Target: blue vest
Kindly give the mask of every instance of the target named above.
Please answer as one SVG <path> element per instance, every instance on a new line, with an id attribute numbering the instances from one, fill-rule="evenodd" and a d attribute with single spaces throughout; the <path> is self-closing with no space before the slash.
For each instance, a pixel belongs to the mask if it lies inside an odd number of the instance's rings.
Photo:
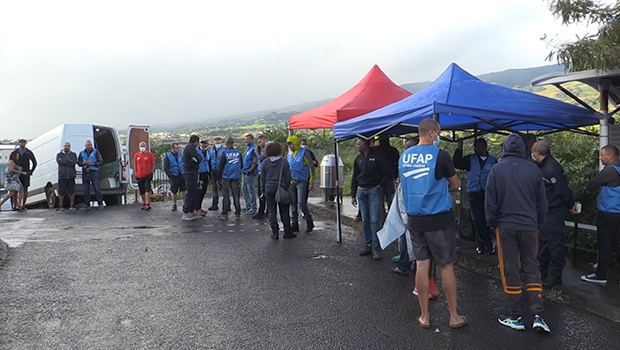
<path id="1" fill-rule="evenodd" d="M 304 165 L 305 149 L 301 148 L 293 158 L 293 152 L 289 152 L 287 159 L 290 165 L 291 170 L 291 174 L 292 180 L 297 181 L 301 181 L 308 182 L 310 178 L 310 171 L 308 166 Z"/>
<path id="2" fill-rule="evenodd" d="M 433 215 L 449 211 L 452 207 L 451 198 L 449 192 L 449 187 L 447 179 L 443 178 L 439 180 L 435 180 L 435 169 L 437 165 L 437 156 L 440 150 L 438 147 L 430 145 L 425 145 L 421 146 L 415 146 L 408 149 L 403 153 L 399 160 L 399 169 L 403 198 L 407 214 L 414 216 L 424 216 Z"/>
<path id="3" fill-rule="evenodd" d="M 253 152 L 256 147 L 256 144 L 252 143 L 252 144 L 248 146 L 244 154 L 243 167 L 242 172 L 245 173 L 249 171 L 249 170 L 253 165 Z M 255 169 L 249 174 L 252 175 L 257 175 L 259 170 Z"/>
<path id="4" fill-rule="evenodd" d="M 92 152 L 88 156 L 85 149 L 81 151 L 81 156 L 83 161 L 88 161 L 94 163 L 98 162 L 97 161 L 97 156 L 96 158 L 97 150 L 98 149 L 93 148 Z M 96 166 L 93 165 L 89 166 L 85 165 L 84 164 L 83 169 L 89 168 L 92 171 L 97 171 L 100 169 Z"/>
<path id="5" fill-rule="evenodd" d="M 178 153 L 176 158 L 172 152 L 167 152 L 167 156 L 170 162 L 169 169 L 172 175 L 177 176 L 178 176 L 183 173 L 182 172 L 183 166 L 183 162 L 181 153 Z"/>
<path id="6" fill-rule="evenodd" d="M 496 157 L 489 155 L 482 169 L 480 167 L 480 160 L 478 155 L 472 154 L 470 158 L 470 171 L 467 172 L 467 192 L 477 192 L 485 189 L 489 172 L 492 166 L 496 164 Z"/>
<path id="7" fill-rule="evenodd" d="M 199 168 L 198 173 L 206 173 L 210 172 L 210 166 L 209 168 L 210 161 L 209 154 L 210 153 L 206 152 L 206 156 L 203 152 L 202 149 L 198 149 L 198 150 L 201 154 L 203 157 L 199 165 Z"/>
<path id="8" fill-rule="evenodd" d="M 597 199 L 597 208 L 601 211 L 607 213 L 620 213 L 620 186 L 614 187 L 602 186 L 602 187 Z M 620 166 L 611 165 L 616 171 L 620 173 Z"/>
<path id="9" fill-rule="evenodd" d="M 224 179 L 240 179 L 241 161 L 241 154 L 238 150 L 234 149 L 225 149 L 223 155 L 227 161 L 222 172 L 221 177 Z"/>
<path id="10" fill-rule="evenodd" d="M 224 149 L 225 148 L 221 148 L 216 153 L 216 146 L 211 146 L 208 153 L 210 161 L 210 168 L 216 170 L 219 168 L 219 161 L 221 154 L 221 153 Z"/>

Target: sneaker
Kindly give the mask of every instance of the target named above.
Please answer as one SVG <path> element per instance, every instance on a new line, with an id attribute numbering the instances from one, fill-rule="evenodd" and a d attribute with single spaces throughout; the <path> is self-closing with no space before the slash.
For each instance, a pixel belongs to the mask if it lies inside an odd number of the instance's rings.
<path id="1" fill-rule="evenodd" d="M 369 255 L 372 253 L 372 249 L 370 247 L 366 247 L 363 251 L 359 253 L 360 256 L 364 256 Z"/>
<path id="2" fill-rule="evenodd" d="M 487 254 L 487 252 L 485 248 L 483 247 L 477 247 L 476 250 L 477 254 Z"/>
<path id="3" fill-rule="evenodd" d="M 402 271 L 399 267 L 394 267 L 396 268 L 392 268 L 391 271 L 396 274 L 402 276 L 409 276 L 409 272 Z"/>
<path id="4" fill-rule="evenodd" d="M 210 211 L 216 211 L 218 210 L 218 206 L 217 205 L 213 205 L 207 209 Z"/>
<path id="5" fill-rule="evenodd" d="M 235 220 L 240 220 L 240 215 L 235 215 Z"/>
<path id="6" fill-rule="evenodd" d="M 143 210 L 144 210 L 148 207 L 144 204 L 143 204 L 140 209 Z"/>
<path id="7" fill-rule="evenodd" d="M 373 249 L 372 253 L 373 255 L 373 260 L 379 260 L 381 259 L 381 255 L 380 250 L 376 249 Z"/>
<path id="8" fill-rule="evenodd" d="M 90 210 L 90 206 L 82 205 L 84 206 L 80 207 L 80 210 Z"/>
<path id="9" fill-rule="evenodd" d="M 395 255 L 397 256 L 393 256 L 392 259 L 393 262 L 398 263 L 400 260 L 400 255 Z"/>
<path id="10" fill-rule="evenodd" d="M 61 207 L 57 207 L 56 210 L 57 211 L 63 211 L 66 209 L 64 207 L 60 206 Z"/>
<path id="11" fill-rule="evenodd" d="M 103 205 L 99 205 L 98 208 L 99 210 L 103 210 L 104 208 L 104 206 Z"/>
<path id="12" fill-rule="evenodd" d="M 412 293 L 413 295 L 418 296 L 419 296 L 419 294 L 417 290 L 417 287 L 414 287 L 414 289 Z M 433 297 L 433 296 L 429 291 L 428 298 L 430 301 Z"/>
<path id="13" fill-rule="evenodd" d="M 182 220 L 188 221 L 192 221 L 196 219 L 196 217 L 194 215 L 190 214 L 185 214 L 182 216 Z"/>
<path id="14" fill-rule="evenodd" d="M 437 287 L 436 285 L 435 278 L 431 278 L 429 281 L 429 294 L 433 297 L 437 297 L 439 296 L 439 292 Z"/>
<path id="15" fill-rule="evenodd" d="M 79 209 L 77 207 L 73 206 L 72 206 L 68 209 L 71 211 L 76 211 Z"/>
<path id="16" fill-rule="evenodd" d="M 175 204 L 174 203 L 171 209 L 171 211 L 177 211 L 177 205 Z"/>
<path id="17" fill-rule="evenodd" d="M 205 212 L 201 210 L 197 210 L 199 211 L 195 211 L 193 214 L 198 216 L 200 217 L 204 217 L 206 216 L 206 212 Z"/>
<path id="18" fill-rule="evenodd" d="M 549 327 L 546 323 L 544 319 L 538 315 L 535 315 L 534 321 L 532 327 L 534 329 L 540 332 L 550 333 L 551 331 Z"/>
<path id="19" fill-rule="evenodd" d="M 597 276 L 596 273 L 592 273 L 588 275 L 583 275 L 581 276 L 581 280 L 592 283 L 603 284 L 607 283 L 607 279 L 603 279 Z"/>
<path id="20" fill-rule="evenodd" d="M 525 325 L 524 325 L 522 317 L 519 316 L 519 317 L 515 319 L 511 317 L 507 317 L 503 318 L 503 317 L 498 318 L 498 322 L 503 325 L 516 330 L 521 330 L 519 331 L 525 330 Z"/>
<path id="21" fill-rule="evenodd" d="M 218 215 L 218 218 L 221 220 L 228 220 L 228 216 L 226 215 Z"/>

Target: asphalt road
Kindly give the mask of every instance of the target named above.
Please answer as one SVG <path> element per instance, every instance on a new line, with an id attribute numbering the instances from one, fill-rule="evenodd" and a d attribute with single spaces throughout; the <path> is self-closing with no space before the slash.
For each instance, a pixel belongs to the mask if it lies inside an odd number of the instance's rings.
<path id="1" fill-rule="evenodd" d="M 527 331 L 519 332 L 500 326 L 495 319 L 508 310 L 499 281 L 457 268 L 460 313 L 468 317 L 470 323 L 460 330 L 449 329 L 445 296 L 431 302 L 432 328 L 423 330 L 415 322 L 420 310 L 412 293 L 414 278 L 395 276 L 389 271 L 394 265 L 389 258 L 397 252 L 392 246 L 380 262 L 356 255 L 362 246 L 361 234 L 345 227 L 343 244 L 335 243 L 335 222 L 316 218 L 316 229 L 311 235 L 301 234 L 297 239 L 272 241 L 267 221 L 256 221 L 244 215 L 240 221 L 220 221 L 211 213 L 200 221 L 182 222 L 179 213 L 169 212 L 169 203 L 154 203 L 152 212 L 141 212 L 138 205 L 107 207 L 103 210 L 64 212 L 32 209 L 26 213 L 0 212 L 0 237 L 14 246 L 7 264 L 0 267 L 0 349 L 385 349 L 617 349 L 620 342 L 620 325 L 597 315 L 552 302 L 546 302 L 546 318 L 552 329 L 551 335 L 539 334 L 531 329 L 532 316 L 526 317 Z"/>

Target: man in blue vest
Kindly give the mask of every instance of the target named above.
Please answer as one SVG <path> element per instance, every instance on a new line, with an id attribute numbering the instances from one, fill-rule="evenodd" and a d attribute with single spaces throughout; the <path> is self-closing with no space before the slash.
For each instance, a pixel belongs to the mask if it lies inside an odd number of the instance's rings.
<path id="1" fill-rule="evenodd" d="M 210 163 L 211 176 L 212 186 L 212 205 L 207 209 L 210 211 L 217 211 L 218 209 L 219 196 L 218 187 L 218 183 L 220 180 L 219 167 L 219 163 L 222 150 L 222 141 L 221 137 L 215 137 L 213 146 L 209 148 L 209 152 L 208 152 Z"/>
<path id="2" fill-rule="evenodd" d="M 243 211 L 249 215 L 255 215 L 257 212 L 257 202 L 256 177 L 258 174 L 258 162 L 257 155 L 255 151 L 256 145 L 254 142 L 254 137 L 251 133 L 245 136 L 245 142 L 247 147 L 243 155 L 243 165 L 242 169 L 243 177 L 242 187 L 244 198 L 246 205 Z"/>
<path id="3" fill-rule="evenodd" d="M 496 158 L 488 153 L 487 147 L 487 143 L 484 139 L 480 138 L 474 141 L 474 154 L 463 157 L 463 140 L 459 138 L 453 158 L 453 163 L 455 168 L 467 171 L 467 193 L 469 198 L 470 212 L 475 224 L 477 245 L 476 250 L 478 254 L 491 254 L 495 253 L 490 233 L 490 229 L 487 225 L 485 214 L 485 189 L 488 176 L 491 167 L 497 163 Z"/>
<path id="4" fill-rule="evenodd" d="M 184 167 L 182 154 L 180 154 L 180 145 L 174 142 L 171 146 L 171 150 L 167 153 L 164 159 L 164 170 L 170 180 L 170 191 L 173 195 L 172 196 L 173 204 L 171 210 L 176 212 L 177 208 L 177 194 L 180 190 L 183 201 L 185 201 L 186 191 L 186 187 L 182 172 Z"/>
<path id="5" fill-rule="evenodd" d="M 239 189 L 239 180 L 243 163 L 242 154 L 234 148 L 234 141 L 232 137 L 228 137 L 225 142 L 226 148 L 222 153 L 220 157 L 219 172 L 221 174 L 218 186 L 222 189 L 223 197 L 223 209 L 221 215 L 217 216 L 222 220 L 227 220 L 230 207 L 230 192 L 232 192 L 234 206 L 235 208 L 235 219 L 239 221 L 241 212 Z"/>
<path id="6" fill-rule="evenodd" d="M 459 182 L 449 154 L 438 147 L 440 128 L 439 124 L 432 119 L 423 119 L 419 125 L 419 143 L 403 152 L 399 162 L 399 176 L 408 219 L 407 227 L 410 231 L 414 255 L 416 259 L 416 288 L 419 295 L 418 299 L 422 315 L 418 319 L 419 325 L 424 328 L 430 328 L 431 319 L 428 306 L 429 282 L 429 273 L 432 259 L 436 265 L 440 267 L 443 285 L 448 303 L 450 317 L 449 324 L 450 328 L 460 328 L 466 324 L 466 319 L 457 313 L 457 283 L 453 265 L 456 260 L 456 235 L 454 227 L 454 215 L 452 209 L 452 203 L 449 191 L 458 190 Z"/>
<path id="7" fill-rule="evenodd" d="M 545 141 L 536 141 L 531 148 L 531 156 L 538 166 L 542 174 L 545 187 L 547 202 L 546 223 L 540 227 L 538 256 L 539 268 L 541 275 L 543 287 L 550 288 L 562 284 L 562 275 L 565 264 L 566 240 L 566 230 L 565 221 L 567 212 L 577 213 L 575 207 L 578 203 L 574 199 L 566 178 L 566 174 L 562 166 L 551 154 L 549 144 Z"/>
<path id="8" fill-rule="evenodd" d="M 496 228 L 497 236 L 498 257 L 503 287 L 510 305 L 510 315 L 498 318 L 498 323 L 515 330 L 525 330 L 522 316 L 525 309 L 522 302 L 525 293 L 529 300 L 529 309 L 535 318 L 532 327 L 538 331 L 549 333 L 551 329 L 542 317 L 543 309 L 541 277 L 538 268 L 537 254 L 538 250 L 538 230 L 546 221 L 547 201 L 541 172 L 535 164 L 525 158 L 525 143 L 519 134 L 513 133 L 506 138 L 502 147 L 502 162 L 492 167 L 489 173 L 485 194 L 485 212 L 488 226 Z"/>
<path id="9" fill-rule="evenodd" d="M 208 141 L 205 139 L 201 139 L 200 144 L 199 152 L 203 157 L 203 158 L 199 165 L 198 176 L 198 191 L 196 199 L 197 202 L 196 205 L 197 210 L 202 213 L 206 213 L 202 208 L 202 204 L 204 197 L 206 193 L 209 182 L 210 168 L 210 162 L 208 150 Z"/>
<path id="10" fill-rule="evenodd" d="M 88 140 L 85 143 L 85 149 L 80 152 L 78 159 L 78 165 L 82 167 L 82 179 L 84 194 L 84 204 L 80 209 L 84 210 L 86 209 L 90 209 L 90 185 L 92 184 L 99 207 L 99 209 L 103 209 L 103 199 L 99 182 L 99 167 L 104 164 L 102 157 L 99 151 L 93 147 L 92 141 Z"/>
<path id="11" fill-rule="evenodd" d="M 308 208 L 307 201 L 307 193 L 314 188 L 315 170 L 310 156 L 306 149 L 300 147 L 299 139 L 295 134 L 287 139 L 287 143 L 289 147 L 288 160 L 291 170 L 292 184 L 296 189 L 294 192 L 293 201 L 291 208 L 291 228 L 292 232 L 299 232 L 299 220 L 298 205 L 302 212 L 306 221 L 306 233 L 311 233 L 314 227 L 313 219 Z"/>
<path id="12" fill-rule="evenodd" d="M 586 189 L 599 192 L 597 200 L 598 213 L 596 222 L 597 228 L 598 261 L 596 271 L 590 274 L 581 276 L 582 280 L 592 283 L 603 284 L 607 282 L 607 274 L 611 261 L 611 256 L 614 249 L 620 255 L 620 170 L 619 151 L 617 147 L 612 145 L 607 145 L 602 148 L 600 158 L 605 167 L 598 175 L 587 184 Z"/>

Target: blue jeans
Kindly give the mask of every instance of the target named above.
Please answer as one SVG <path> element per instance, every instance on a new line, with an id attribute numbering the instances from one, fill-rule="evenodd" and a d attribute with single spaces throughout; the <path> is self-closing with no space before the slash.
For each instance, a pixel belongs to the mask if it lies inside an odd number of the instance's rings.
<path id="1" fill-rule="evenodd" d="M 240 203 L 239 188 L 239 179 L 221 179 L 222 187 L 223 198 L 222 213 L 223 216 L 227 216 L 230 208 L 230 192 L 232 192 L 234 206 L 235 208 L 235 215 L 240 215 L 241 211 Z"/>
<path id="2" fill-rule="evenodd" d="M 470 209 L 471 214 L 476 230 L 476 238 L 479 248 L 486 248 L 490 252 L 493 246 L 493 243 L 490 234 L 490 229 L 487 225 L 485 213 L 485 196 L 474 196 L 470 195 L 469 199 Z"/>
<path id="3" fill-rule="evenodd" d="M 92 170 L 88 173 L 83 173 L 84 202 L 84 206 L 90 206 L 90 184 L 92 184 L 98 204 L 101 206 L 103 205 L 103 200 L 99 182 L 100 182 L 100 177 L 98 171 L 92 171 Z"/>
<path id="4" fill-rule="evenodd" d="M 296 191 L 294 191 L 293 202 L 291 206 L 291 223 L 298 223 L 298 209 L 297 207 L 298 203 L 306 220 L 312 220 L 312 217 L 308 208 L 307 201 L 307 192 L 308 182 L 298 182 L 290 185 L 296 187 Z"/>
<path id="5" fill-rule="evenodd" d="M 250 211 L 257 212 L 257 206 L 256 199 L 257 201 L 256 180 L 256 175 L 243 175 L 243 180 L 242 187 L 244 198 L 246 205 L 245 207 L 246 211 Z"/>
<path id="6" fill-rule="evenodd" d="M 218 205 L 219 197 L 218 192 L 218 188 L 216 178 L 218 176 L 216 171 L 212 171 L 212 206 L 217 207 Z"/>
<path id="7" fill-rule="evenodd" d="M 372 188 L 370 189 L 358 189 L 357 193 L 357 197 L 362 218 L 363 230 L 366 247 L 367 246 L 377 250 L 380 250 L 380 244 L 376 233 L 381 229 L 380 220 L 380 212 L 383 205 L 383 193 L 381 189 Z"/>

